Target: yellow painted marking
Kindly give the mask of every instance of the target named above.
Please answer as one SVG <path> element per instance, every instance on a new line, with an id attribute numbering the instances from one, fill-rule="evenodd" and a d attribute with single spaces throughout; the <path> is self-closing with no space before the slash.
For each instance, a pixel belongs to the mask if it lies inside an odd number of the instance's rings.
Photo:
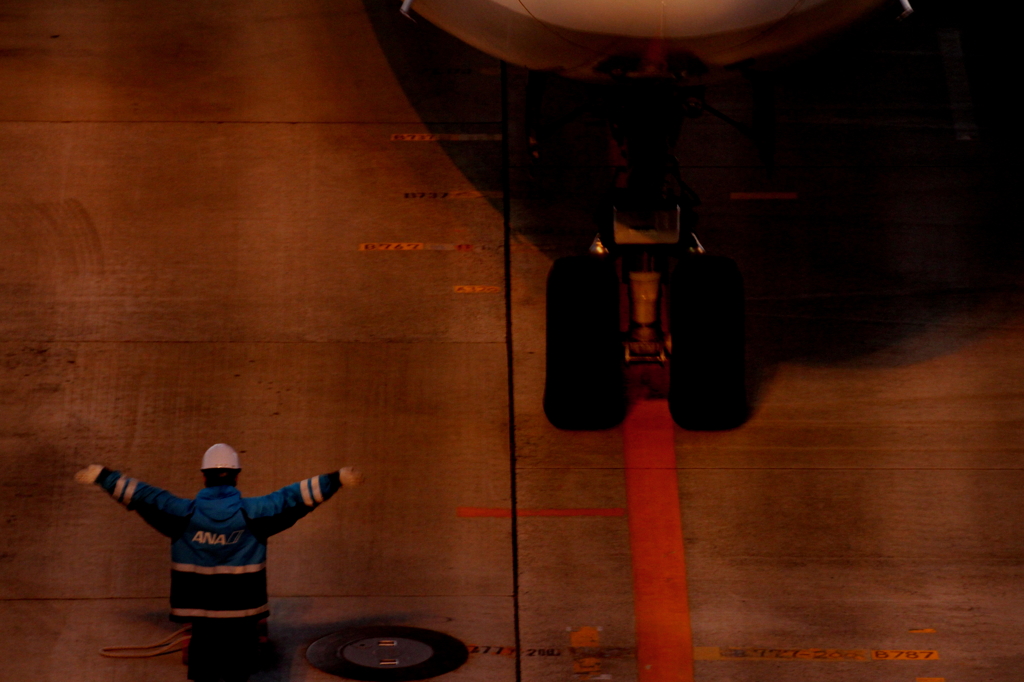
<path id="1" fill-rule="evenodd" d="M 601 659 L 594 655 L 593 649 L 600 647 L 600 629 L 592 626 L 585 626 L 570 632 L 570 650 L 574 653 L 573 672 L 577 680 L 583 681 L 597 679 L 601 671 Z"/>
<path id="2" fill-rule="evenodd" d="M 594 647 L 600 646 L 600 635 L 597 629 L 589 626 L 585 626 L 571 633 L 570 638 L 570 645 L 575 648 Z"/>
<path id="3" fill-rule="evenodd" d="M 584 674 L 588 675 L 582 679 L 589 679 L 589 674 L 600 673 L 601 669 L 600 659 L 596 658 L 583 658 L 573 661 L 573 672 L 578 675 Z"/>
<path id="4" fill-rule="evenodd" d="M 465 252 L 476 251 L 483 251 L 490 249 L 486 246 L 482 245 L 462 244 L 453 244 L 433 243 L 426 245 L 428 250 L 453 251 Z"/>
<path id="5" fill-rule="evenodd" d="M 694 647 L 694 660 L 721 660 L 718 647 Z"/>
<path id="6" fill-rule="evenodd" d="M 400 251 L 423 250 L 425 245 L 422 243 L 360 243 L 358 251 Z"/>
<path id="7" fill-rule="evenodd" d="M 452 134 L 410 133 L 400 134 L 391 134 L 391 141 L 435 142 L 442 141 L 500 141 L 502 138 L 501 134 L 474 134 L 470 133 Z"/>
<path id="8" fill-rule="evenodd" d="M 937 631 L 932 628 L 923 628 L 919 629 L 910 629 L 909 632 L 912 633 L 919 633 L 917 634 L 926 633 L 936 633 Z"/>
<path id="9" fill-rule="evenodd" d="M 487 251 L 493 248 L 485 245 L 462 244 L 446 243 L 361 243 L 358 247 L 358 251 L 420 251 L 424 250 L 437 251 L 453 251 L 464 252 Z"/>
<path id="10" fill-rule="evenodd" d="M 435 192 L 405 192 L 403 195 L 405 199 L 468 199 L 491 198 L 501 198 L 504 194 L 500 191 L 489 191 L 461 190 L 459 191 Z"/>
<path id="11" fill-rule="evenodd" d="M 705 660 L 795 660 L 818 661 L 869 661 L 869 652 L 864 650 L 814 649 L 779 649 L 757 648 L 723 648 L 718 649 L 718 659 L 703 659 Z"/>
<path id="12" fill-rule="evenodd" d="M 495 294 L 501 292 L 501 288 L 497 286 L 475 285 L 456 285 L 454 288 L 455 293 L 465 293 L 469 294 L 484 293 Z"/>
<path id="13" fill-rule="evenodd" d="M 872 653 L 872 660 L 938 660 L 939 656 L 938 652 L 933 650 L 874 650 Z"/>
<path id="14" fill-rule="evenodd" d="M 945 682 L 945 678 L 934 677 L 930 677 L 926 678 L 918 677 L 915 682 Z"/>
<path id="15" fill-rule="evenodd" d="M 515 647 L 499 646 L 478 645 L 466 644 L 470 654 L 488 654 L 495 655 L 514 656 L 516 652 Z"/>
<path id="16" fill-rule="evenodd" d="M 816 661 L 865 661 L 916 660 L 939 660 L 939 653 L 934 650 L 870 650 L 808 649 L 729 648 L 725 647 L 694 647 L 694 660 L 793 660 Z"/>

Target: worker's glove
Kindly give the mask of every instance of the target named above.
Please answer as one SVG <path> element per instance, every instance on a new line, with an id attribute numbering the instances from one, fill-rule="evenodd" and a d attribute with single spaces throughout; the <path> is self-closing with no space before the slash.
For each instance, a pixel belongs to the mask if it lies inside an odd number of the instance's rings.
<path id="1" fill-rule="evenodd" d="M 345 487 L 353 487 L 357 486 L 363 482 L 364 478 L 363 474 L 360 471 L 353 467 L 344 467 L 339 470 L 339 478 L 344 488 Z"/>
<path id="2" fill-rule="evenodd" d="M 93 464 L 75 473 L 74 480 L 81 484 L 87 485 L 95 482 L 104 468 L 102 465 Z"/>

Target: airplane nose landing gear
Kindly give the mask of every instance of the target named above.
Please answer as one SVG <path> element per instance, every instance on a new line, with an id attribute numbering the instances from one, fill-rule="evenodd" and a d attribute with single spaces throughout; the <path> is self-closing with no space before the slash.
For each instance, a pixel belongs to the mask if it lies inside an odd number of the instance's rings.
<path id="1" fill-rule="evenodd" d="M 590 430 L 614 427 L 624 419 L 627 367 L 645 364 L 665 367 L 669 374 L 668 402 L 675 422 L 689 430 L 723 430 L 741 426 L 748 416 L 745 388 L 744 298 L 742 277 L 734 261 L 691 248 L 677 257 L 663 259 L 667 266 L 659 270 L 647 246 L 640 253 L 620 258 L 621 276 L 614 257 L 575 256 L 557 260 L 549 273 L 547 295 L 547 368 L 544 408 L 550 422 L 559 429 Z M 628 329 L 620 328 L 620 305 L 624 299 L 630 310 Z M 620 279 L 626 279 L 626 296 L 621 296 Z M 667 325 L 660 313 L 669 310 Z"/>
<path id="2" fill-rule="evenodd" d="M 667 345 L 660 326 L 659 306 L 660 308 L 661 273 L 656 271 L 629 271 L 628 276 L 630 308 L 632 312 L 628 338 L 624 342 L 626 364 L 641 362 L 655 362 L 664 365 L 667 360 Z"/>
<path id="3" fill-rule="evenodd" d="M 682 118 L 690 113 L 688 94 L 656 85 L 629 98 L 613 128 L 628 167 L 619 171 L 614 192 L 613 230 L 592 244 L 589 255 L 556 260 L 548 277 L 547 342 L 547 370 L 544 409 L 553 426 L 565 429 L 597 429 L 613 427 L 625 417 L 626 367 L 643 364 L 666 367 L 669 375 L 668 403 L 675 422 L 690 430 L 718 430 L 734 428 L 746 421 L 744 314 L 743 282 L 736 264 L 728 258 L 707 254 L 695 236 L 681 229 L 684 217 L 688 229 L 697 218 L 691 209 L 700 202 L 682 180 L 672 153 Z M 628 306 L 628 329 L 620 328 L 619 307 Z"/>

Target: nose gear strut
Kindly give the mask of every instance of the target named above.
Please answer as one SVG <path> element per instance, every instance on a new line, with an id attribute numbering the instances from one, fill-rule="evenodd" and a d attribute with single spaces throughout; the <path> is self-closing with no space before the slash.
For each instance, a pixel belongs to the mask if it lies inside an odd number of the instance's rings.
<path id="1" fill-rule="evenodd" d="M 693 232 L 699 198 L 682 180 L 679 164 L 673 153 L 683 119 L 702 114 L 702 92 L 668 83 L 622 83 L 618 105 L 611 107 L 611 130 L 622 162 L 616 167 L 612 191 L 611 225 L 594 239 L 587 256 L 558 259 L 553 266 L 548 281 L 547 372 L 544 405 L 547 416 L 554 426 L 567 429 L 600 429 L 617 425 L 625 415 L 625 367 L 642 363 L 668 367 L 670 378 L 669 403 L 675 421 L 685 428 L 700 430 L 735 429 L 747 416 L 744 373 L 743 286 L 736 264 L 724 257 L 708 255 Z M 619 327 L 620 299 L 629 307 L 625 330 Z M 620 296 L 620 283 L 625 285 L 626 296 Z"/>

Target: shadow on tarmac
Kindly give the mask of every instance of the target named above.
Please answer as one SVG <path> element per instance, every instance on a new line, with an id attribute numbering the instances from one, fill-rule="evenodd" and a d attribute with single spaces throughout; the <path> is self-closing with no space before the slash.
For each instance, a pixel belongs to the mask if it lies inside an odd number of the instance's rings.
<path id="1" fill-rule="evenodd" d="M 1009 179 L 1003 170 L 1014 156 L 1016 135 L 1010 126 L 1003 29 L 978 7 L 921 1 L 911 19 L 897 23 L 886 10 L 810 57 L 776 72 L 777 169 L 770 175 L 759 162 L 754 145 L 728 126 L 708 116 L 685 126 L 677 151 L 684 177 L 703 199 L 697 230 L 708 249 L 737 259 L 746 280 L 748 303 L 748 387 L 754 407 L 780 364 L 901 366 L 953 352 L 977 337 L 1018 317 L 1024 302 L 1021 273 L 1024 262 L 1024 239 L 1012 220 Z M 525 73 L 510 66 L 509 89 L 512 231 L 553 258 L 582 252 L 596 231 L 611 181 L 607 127 L 598 116 L 585 112 L 542 141 L 542 159 L 530 160 L 523 137 Z M 499 121 L 496 62 L 421 19 L 414 24 L 378 0 L 363 0 L 378 39 L 409 100 L 433 132 L 478 129 L 482 120 Z M 960 35 L 979 135 L 973 142 L 955 139 L 949 78 L 937 33 L 953 28 Z M 485 191 L 498 188 L 500 155 L 497 145 L 448 145 L 446 151 L 472 183 Z M 557 120 L 591 98 L 602 87 L 552 78 L 544 102 L 544 120 Z M 749 121 L 751 103 L 746 83 L 736 82 L 709 88 L 708 102 L 739 119 Z M 797 191 L 800 200 L 784 202 L 729 201 L 733 191 Z"/>

